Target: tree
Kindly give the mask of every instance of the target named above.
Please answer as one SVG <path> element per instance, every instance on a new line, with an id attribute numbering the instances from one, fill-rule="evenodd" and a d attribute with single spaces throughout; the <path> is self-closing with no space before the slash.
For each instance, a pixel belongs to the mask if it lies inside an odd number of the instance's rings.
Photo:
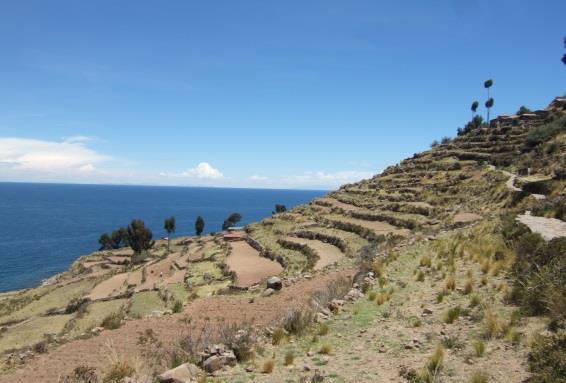
<path id="1" fill-rule="evenodd" d="M 224 222 L 222 228 L 223 230 L 227 230 L 230 227 L 234 226 L 240 221 L 242 217 L 241 214 L 237 213 L 232 213 Z"/>
<path id="2" fill-rule="evenodd" d="M 490 89 L 493 84 L 493 80 L 491 79 L 489 79 L 484 82 L 484 88 L 488 89 L 487 90 L 487 97 L 489 100 L 490 96 Z"/>
<path id="3" fill-rule="evenodd" d="M 476 111 L 477 113 L 477 109 L 479 106 L 479 102 L 477 101 L 473 101 L 472 105 L 471 106 L 472 115 L 472 119 L 474 118 Z"/>
<path id="4" fill-rule="evenodd" d="M 152 231 L 148 228 L 146 228 L 145 224 L 142 220 L 138 219 L 133 219 L 127 229 L 128 237 L 128 241 L 135 254 L 140 254 L 145 251 L 149 250 L 155 243 L 152 239 Z"/>
<path id="5" fill-rule="evenodd" d="M 112 241 L 111 237 L 106 233 L 103 233 L 100 237 L 98 241 L 101 246 L 99 250 L 108 250 L 113 248 Z"/>
<path id="6" fill-rule="evenodd" d="M 195 226 L 196 235 L 199 236 L 201 235 L 203 231 L 205 226 L 205 222 L 203 218 L 200 216 L 196 217 Z"/>
<path id="7" fill-rule="evenodd" d="M 566 64 L 566 52 L 562 57 L 561 61 L 562 61 L 565 66 Z M 565 50 L 566 48 L 566 36 L 563 41 L 564 45 Z"/>
<path id="8" fill-rule="evenodd" d="M 521 106 L 517 112 L 516 114 L 518 115 L 522 115 L 528 113 L 532 113 L 532 111 L 528 108 L 525 106 Z"/>
<path id="9" fill-rule="evenodd" d="M 128 246 L 128 238 L 127 229 L 123 227 L 112 232 L 111 237 L 113 248 L 116 249 L 126 246 Z"/>
<path id="10" fill-rule="evenodd" d="M 282 213 L 286 211 L 287 211 L 287 209 L 285 205 L 281 204 L 276 204 L 275 207 L 275 211 L 271 213 L 275 214 L 278 213 Z"/>
<path id="11" fill-rule="evenodd" d="M 166 219 L 165 218 L 164 224 L 164 228 L 168 234 L 168 238 L 167 249 L 168 253 L 170 250 L 170 244 L 171 234 L 175 232 L 176 228 L 176 221 L 174 216 L 173 216 Z"/>
<path id="12" fill-rule="evenodd" d="M 485 103 L 485 107 L 487 108 L 487 121 L 488 125 L 490 121 L 490 109 L 492 108 L 494 104 L 494 100 L 493 98 L 489 98 Z"/>
<path id="13" fill-rule="evenodd" d="M 433 148 L 439 145 L 439 144 L 438 140 L 433 140 L 433 141 L 430 146 L 432 147 L 430 148 Z"/>

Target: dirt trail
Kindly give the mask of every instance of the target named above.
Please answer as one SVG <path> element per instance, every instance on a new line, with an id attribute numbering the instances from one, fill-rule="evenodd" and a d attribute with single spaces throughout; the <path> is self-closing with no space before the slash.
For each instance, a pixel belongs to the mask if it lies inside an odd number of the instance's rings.
<path id="1" fill-rule="evenodd" d="M 316 252 L 319 258 L 314 268 L 315 270 L 319 270 L 327 266 L 339 261 L 344 258 L 345 255 L 336 247 L 332 245 L 316 240 L 304 239 L 305 238 L 288 237 L 287 240 L 309 246 L 312 249 Z"/>
<path id="2" fill-rule="evenodd" d="M 552 218 L 539 217 L 530 215 L 530 212 L 526 212 L 526 213 L 517 217 L 517 221 L 518 221 L 528 226 L 531 231 L 540 234 L 546 241 L 559 237 L 566 237 L 566 222 L 562 221 L 558 219 Z"/>
<path id="3" fill-rule="evenodd" d="M 32 360 L 23 368 L 5 375 L 0 375 L 0 383 L 57 382 L 60 375 L 70 373 L 76 366 L 85 365 L 96 367 L 100 372 L 109 366 L 110 348 L 121 357 L 131 361 L 142 360 L 140 347 L 137 341 L 140 332 L 150 329 L 156 332 L 158 338 L 166 345 L 175 341 L 182 330 L 181 320 L 185 314 L 195 323 L 201 323 L 206 318 L 222 318 L 228 322 L 235 323 L 251 322 L 261 326 L 268 325 L 279 319 L 292 308 L 304 305 L 308 302 L 312 293 L 323 288 L 337 278 L 345 276 L 352 277 L 354 273 L 352 269 L 321 274 L 310 280 L 302 280 L 291 286 L 283 288 L 281 292 L 271 297 L 255 299 L 251 304 L 246 296 L 219 296 L 197 299 L 186 307 L 184 314 L 177 314 L 160 318 L 152 318 L 130 321 L 117 330 L 103 332 L 98 336 L 89 339 L 72 341 Z"/>
<path id="4" fill-rule="evenodd" d="M 271 276 L 277 275 L 283 271 L 281 265 L 276 262 L 260 256 L 259 252 L 253 248 L 246 241 L 239 241 L 231 243 L 232 252 L 227 258 L 226 262 L 231 270 L 235 272 L 237 276 L 235 286 L 246 288 L 258 283 L 262 280 Z"/>

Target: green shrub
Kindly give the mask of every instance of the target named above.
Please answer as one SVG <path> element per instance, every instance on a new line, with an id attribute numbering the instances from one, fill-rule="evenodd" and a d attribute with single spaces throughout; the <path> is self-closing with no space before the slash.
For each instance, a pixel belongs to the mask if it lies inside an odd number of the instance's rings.
<path id="1" fill-rule="evenodd" d="M 540 336 L 536 338 L 532 345 L 532 349 L 528 356 L 529 367 L 533 375 L 530 382 L 535 383 L 555 383 L 564 382 L 566 377 L 566 331 L 562 331 L 549 337 L 544 337 Z"/>
<path id="2" fill-rule="evenodd" d="M 445 315 L 444 320 L 446 323 L 451 324 L 458 319 L 461 313 L 461 309 L 458 305 L 457 307 L 451 308 L 447 311 Z"/>
<path id="3" fill-rule="evenodd" d="M 123 314 L 120 312 L 114 312 L 105 317 L 101 324 L 102 327 L 108 330 L 113 330 L 117 329 L 121 326 L 123 318 Z"/>
<path id="4" fill-rule="evenodd" d="M 182 301 L 176 300 L 173 306 L 172 311 L 174 313 L 180 313 L 182 311 L 183 307 Z"/>
<path id="5" fill-rule="evenodd" d="M 283 322 L 283 328 L 289 333 L 295 335 L 303 335 L 306 331 L 312 324 L 314 321 L 314 314 L 312 310 L 308 309 L 298 309 L 292 311 L 288 313 Z"/>

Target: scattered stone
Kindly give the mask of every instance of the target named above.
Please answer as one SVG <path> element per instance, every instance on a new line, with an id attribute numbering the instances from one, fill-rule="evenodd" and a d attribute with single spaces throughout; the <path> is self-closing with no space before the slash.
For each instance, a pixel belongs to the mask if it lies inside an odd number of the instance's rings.
<path id="1" fill-rule="evenodd" d="M 423 311 L 423 315 L 431 315 L 433 313 L 432 310 L 428 309 L 430 308 L 425 308 Z"/>
<path id="2" fill-rule="evenodd" d="M 232 366 L 236 365 L 237 360 L 232 350 L 218 355 L 214 355 L 205 360 L 202 365 L 203 369 L 208 372 L 212 373 L 221 369 L 226 366 Z"/>
<path id="3" fill-rule="evenodd" d="M 267 288 L 267 289 L 263 291 L 262 296 L 264 297 L 268 297 L 274 294 L 275 292 L 276 291 L 272 288 Z"/>
<path id="4" fill-rule="evenodd" d="M 279 277 L 273 276 L 274 277 L 270 277 L 267 281 L 267 287 L 268 289 L 279 290 L 283 287 L 281 279 Z"/>
<path id="5" fill-rule="evenodd" d="M 310 351 L 308 351 L 307 354 L 307 356 L 312 357 L 314 356 L 314 352 Z"/>
<path id="6" fill-rule="evenodd" d="M 187 383 L 193 381 L 197 379 L 201 371 L 198 367 L 190 363 L 185 363 L 173 369 L 169 370 L 158 376 L 159 383 Z"/>
<path id="7" fill-rule="evenodd" d="M 303 371 L 307 371 L 305 372 L 311 371 L 312 368 L 307 364 L 303 365 Z"/>
<path id="8" fill-rule="evenodd" d="M 352 288 L 346 295 L 344 298 L 347 301 L 354 301 L 359 299 L 363 297 L 365 295 L 360 290 L 356 288 Z"/>

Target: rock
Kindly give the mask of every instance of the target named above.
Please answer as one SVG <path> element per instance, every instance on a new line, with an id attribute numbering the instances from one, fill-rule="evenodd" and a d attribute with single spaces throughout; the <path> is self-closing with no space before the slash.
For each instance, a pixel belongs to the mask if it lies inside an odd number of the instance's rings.
<path id="1" fill-rule="evenodd" d="M 268 297 L 274 294 L 275 292 L 276 291 L 272 288 L 268 288 L 262 292 L 262 296 L 264 297 Z"/>
<path id="2" fill-rule="evenodd" d="M 282 288 L 282 282 L 280 278 L 275 276 L 271 277 L 267 280 L 267 287 L 268 289 L 279 290 Z"/>
<path id="3" fill-rule="evenodd" d="M 307 354 L 307 356 L 312 357 L 314 356 L 314 352 L 310 351 L 308 351 Z"/>
<path id="4" fill-rule="evenodd" d="M 350 301 L 354 301 L 363 297 L 364 295 L 361 291 L 355 288 L 352 288 L 346 295 L 344 298 L 345 300 Z"/>
<path id="5" fill-rule="evenodd" d="M 198 367 L 190 363 L 185 363 L 173 369 L 169 370 L 158 376 L 158 381 L 161 383 L 189 383 L 199 378 L 201 371 Z"/>
<path id="6" fill-rule="evenodd" d="M 307 364 L 303 365 L 303 371 L 307 371 L 305 372 L 311 371 L 311 367 Z"/>
<path id="7" fill-rule="evenodd" d="M 233 366 L 237 364 L 237 360 L 233 352 L 231 350 L 218 355 L 214 355 L 210 357 L 203 362 L 203 369 L 208 372 L 212 373 L 221 369 L 225 366 Z"/>
<path id="8" fill-rule="evenodd" d="M 433 313 L 432 310 L 431 310 L 427 308 L 423 309 L 423 315 L 431 315 Z"/>

